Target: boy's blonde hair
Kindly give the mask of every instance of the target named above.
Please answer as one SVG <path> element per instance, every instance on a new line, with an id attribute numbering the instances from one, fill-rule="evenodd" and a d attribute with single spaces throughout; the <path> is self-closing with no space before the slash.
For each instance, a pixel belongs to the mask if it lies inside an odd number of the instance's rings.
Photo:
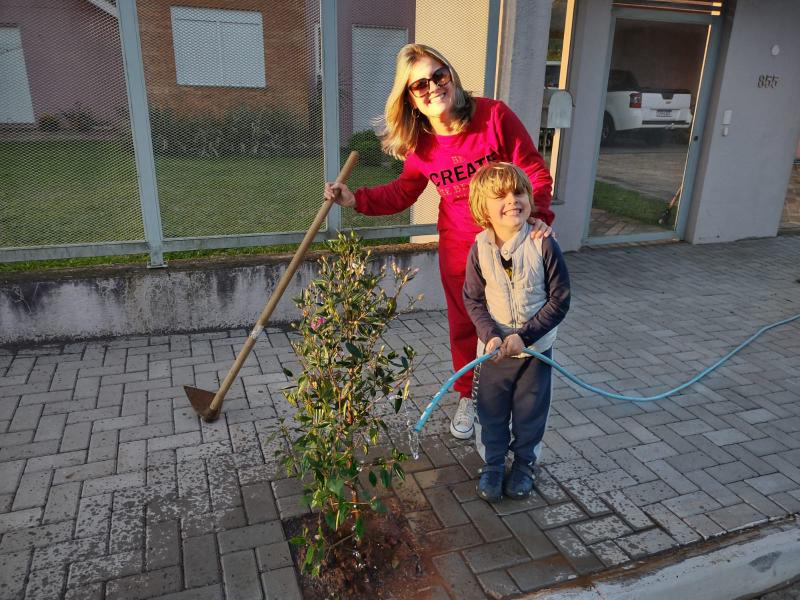
<path id="1" fill-rule="evenodd" d="M 484 165 L 477 171 L 470 182 L 469 203 L 472 217 L 479 226 L 486 228 L 490 227 L 487 208 L 487 200 L 491 198 L 498 198 L 506 196 L 510 192 L 516 195 L 525 192 L 530 203 L 532 196 L 532 186 L 528 177 L 522 169 L 515 165 L 507 162 L 497 162 Z"/>
<path id="2" fill-rule="evenodd" d="M 386 102 L 382 135 L 382 148 L 384 152 L 403 161 L 408 154 L 415 149 L 421 131 L 430 131 L 430 123 L 426 117 L 414 109 L 407 89 L 410 72 L 416 62 L 426 56 L 440 62 L 450 70 L 455 99 L 453 109 L 454 116 L 453 133 L 459 133 L 467 127 L 474 112 L 475 101 L 462 85 L 458 73 L 446 58 L 434 48 L 420 44 L 407 44 L 401 48 L 397 55 L 395 77 L 392 89 Z"/>

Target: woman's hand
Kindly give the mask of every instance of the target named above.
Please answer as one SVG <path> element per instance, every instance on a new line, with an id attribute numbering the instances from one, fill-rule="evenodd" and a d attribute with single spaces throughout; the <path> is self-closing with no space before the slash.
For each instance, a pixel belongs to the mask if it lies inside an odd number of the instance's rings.
<path id="1" fill-rule="evenodd" d="M 500 349 L 499 357 L 504 358 L 514 356 L 520 354 L 525 349 L 525 345 L 521 337 L 517 334 L 511 334 L 504 339 Z"/>
<path id="2" fill-rule="evenodd" d="M 528 218 L 528 223 L 532 225 L 531 239 L 546 238 L 551 236 L 555 237 L 553 229 L 543 221 L 533 216 Z"/>
<path id="3" fill-rule="evenodd" d="M 495 337 L 490 339 L 487 343 L 485 347 L 485 354 L 489 354 L 501 346 L 503 340 L 499 337 Z"/>
<path id="4" fill-rule="evenodd" d="M 356 203 L 354 195 L 347 185 L 343 183 L 330 182 L 326 182 L 324 190 L 324 196 L 325 200 L 331 200 L 343 207 L 350 208 L 354 208 Z"/>

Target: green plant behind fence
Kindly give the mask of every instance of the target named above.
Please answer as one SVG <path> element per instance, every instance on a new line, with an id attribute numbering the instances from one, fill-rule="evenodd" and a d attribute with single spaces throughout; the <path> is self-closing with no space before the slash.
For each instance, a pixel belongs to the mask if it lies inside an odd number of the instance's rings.
<path id="1" fill-rule="evenodd" d="M 328 243 L 334 257 L 320 259 L 320 274 L 296 301 L 303 317 L 295 326 L 300 338 L 292 344 L 302 368 L 294 388 L 286 392 L 287 399 L 297 409 L 291 429 L 283 422 L 283 434 L 293 440 L 290 453 L 276 452 L 291 474 L 296 474 L 304 483 L 304 501 L 313 509 L 318 509 L 315 531 L 310 534 L 307 527 L 292 542 L 305 548 L 303 570 L 318 575 L 333 544 L 362 541 L 365 529 L 365 512 L 385 510 L 378 493 L 378 486 L 390 487 L 393 478 L 405 478 L 401 463 L 407 457 L 395 448 L 375 456 L 379 442 L 385 449 L 388 427 L 382 416 L 382 409 L 398 412 L 408 397 L 414 350 L 406 346 L 402 355 L 385 349 L 380 340 L 389 323 L 398 316 L 401 291 L 414 274 L 393 264 L 394 290 L 388 294 L 379 284 L 386 274 L 386 267 L 372 272 L 368 263 L 370 254 L 354 236 L 340 236 Z M 402 310 L 410 310 L 412 301 Z"/>

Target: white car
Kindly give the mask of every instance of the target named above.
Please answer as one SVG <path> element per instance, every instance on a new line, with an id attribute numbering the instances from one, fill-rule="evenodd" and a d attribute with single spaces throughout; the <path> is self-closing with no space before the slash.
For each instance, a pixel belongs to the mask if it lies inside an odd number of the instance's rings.
<path id="1" fill-rule="evenodd" d="M 692 98 L 690 90 L 680 89 L 642 88 L 630 71 L 612 69 L 610 73 L 601 138 L 601 144 L 606 145 L 610 144 L 619 132 L 634 132 L 641 133 L 649 143 L 657 144 L 663 142 L 665 131 L 680 129 L 688 130 L 691 126 L 692 120 L 691 104 Z"/>

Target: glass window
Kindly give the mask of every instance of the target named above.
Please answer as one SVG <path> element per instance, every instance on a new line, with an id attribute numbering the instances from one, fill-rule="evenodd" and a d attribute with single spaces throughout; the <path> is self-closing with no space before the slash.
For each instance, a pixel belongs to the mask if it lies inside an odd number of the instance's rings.
<path id="1" fill-rule="evenodd" d="M 171 7 L 172 26 L 177 80 L 178 85 L 233 87 L 265 87 L 264 50 L 262 13 L 253 11 L 181 7 Z"/>

